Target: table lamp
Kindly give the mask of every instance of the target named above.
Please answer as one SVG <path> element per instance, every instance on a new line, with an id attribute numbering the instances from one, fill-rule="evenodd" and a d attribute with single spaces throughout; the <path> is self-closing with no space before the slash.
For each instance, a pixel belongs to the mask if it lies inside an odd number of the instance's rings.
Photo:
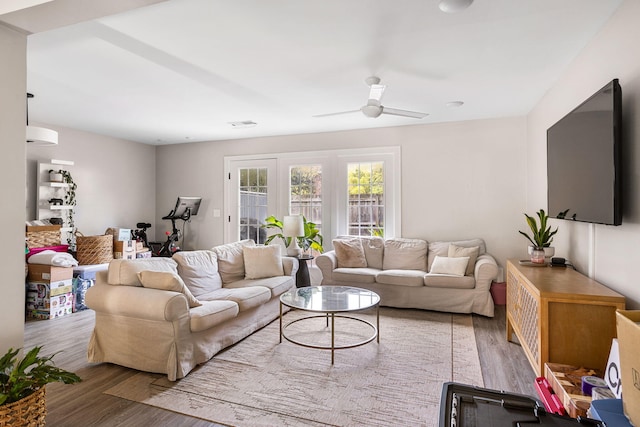
<path id="1" fill-rule="evenodd" d="M 287 255 L 292 256 L 299 256 L 303 253 L 298 243 L 297 237 L 304 236 L 304 226 L 303 219 L 301 215 L 292 215 L 290 216 L 284 216 L 283 223 L 283 236 L 291 238 L 291 242 L 287 248 Z"/>

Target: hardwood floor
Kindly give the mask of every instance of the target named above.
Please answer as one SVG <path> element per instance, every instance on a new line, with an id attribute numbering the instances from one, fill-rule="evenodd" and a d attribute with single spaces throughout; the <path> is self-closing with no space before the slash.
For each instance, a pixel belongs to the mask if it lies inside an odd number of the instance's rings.
<path id="1" fill-rule="evenodd" d="M 94 320 L 94 311 L 86 310 L 63 318 L 47 321 L 27 321 L 25 328 L 25 349 L 44 344 L 42 353 L 47 355 L 59 352 L 53 359 L 57 366 L 77 373 L 83 380 L 80 384 L 68 385 L 55 383 L 47 386 L 47 425 L 64 427 L 111 426 L 219 426 L 209 422 L 103 394 L 104 391 L 135 374 L 134 370 L 110 364 L 91 364 L 86 361 L 86 351 Z M 535 396 L 534 373 L 519 345 L 505 341 L 505 306 L 496 306 L 496 317 L 492 319 L 474 315 L 474 326 L 484 381 L 487 388 Z"/>

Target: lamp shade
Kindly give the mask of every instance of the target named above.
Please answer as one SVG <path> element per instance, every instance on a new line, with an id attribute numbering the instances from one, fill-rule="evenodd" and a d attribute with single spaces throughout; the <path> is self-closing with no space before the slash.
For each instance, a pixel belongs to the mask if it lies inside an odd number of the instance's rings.
<path id="1" fill-rule="evenodd" d="M 50 129 L 32 126 L 26 126 L 26 142 L 30 144 L 37 145 L 58 145 L 58 132 Z"/>
<path id="2" fill-rule="evenodd" d="M 283 235 L 286 237 L 293 237 L 304 236 L 304 226 L 303 219 L 301 215 L 293 215 L 289 216 L 285 216 L 283 220 Z"/>

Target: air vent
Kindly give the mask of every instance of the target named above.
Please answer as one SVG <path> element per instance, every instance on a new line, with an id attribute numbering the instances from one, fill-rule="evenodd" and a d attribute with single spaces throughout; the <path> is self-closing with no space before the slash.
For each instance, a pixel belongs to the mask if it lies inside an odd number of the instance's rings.
<path id="1" fill-rule="evenodd" d="M 241 121 L 227 122 L 234 128 L 249 128 L 253 127 L 257 125 L 257 123 L 250 120 L 244 120 L 246 121 Z"/>

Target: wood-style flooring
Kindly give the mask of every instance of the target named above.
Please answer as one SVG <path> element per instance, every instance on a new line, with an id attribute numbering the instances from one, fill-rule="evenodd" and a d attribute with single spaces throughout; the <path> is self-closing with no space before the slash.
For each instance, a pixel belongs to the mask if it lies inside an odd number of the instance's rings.
<path id="1" fill-rule="evenodd" d="M 86 310 L 62 318 L 46 321 L 27 321 L 25 328 L 25 348 L 29 349 L 36 345 L 44 345 L 42 353 L 47 355 L 58 352 L 53 359 L 57 367 L 76 372 L 83 380 L 80 384 L 70 385 L 55 383 L 47 386 L 47 425 L 56 427 L 119 426 L 173 426 L 219 426 L 209 422 L 111 396 L 102 392 L 133 375 L 138 371 L 110 364 L 91 364 L 86 361 L 87 346 L 94 322 L 93 310 Z M 486 388 L 536 396 L 534 385 L 535 375 L 519 345 L 505 341 L 505 306 L 496 306 L 496 317 L 488 318 L 474 315 L 474 325 L 482 372 Z"/>

